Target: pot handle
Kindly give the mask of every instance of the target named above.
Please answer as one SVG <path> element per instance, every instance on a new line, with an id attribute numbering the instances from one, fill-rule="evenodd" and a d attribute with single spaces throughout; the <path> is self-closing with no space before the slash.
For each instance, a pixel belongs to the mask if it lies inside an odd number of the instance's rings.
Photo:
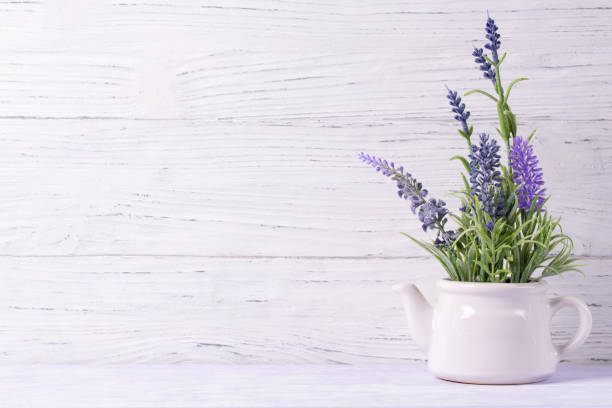
<path id="1" fill-rule="evenodd" d="M 551 317 L 562 308 L 571 307 L 575 308 L 579 314 L 579 325 L 577 330 L 573 337 L 566 344 L 558 346 L 554 345 L 558 356 L 560 358 L 572 352 L 583 344 L 591 332 L 592 324 L 592 315 L 586 304 L 578 298 L 571 296 L 564 296 L 554 298 L 549 301 L 551 309 Z"/>

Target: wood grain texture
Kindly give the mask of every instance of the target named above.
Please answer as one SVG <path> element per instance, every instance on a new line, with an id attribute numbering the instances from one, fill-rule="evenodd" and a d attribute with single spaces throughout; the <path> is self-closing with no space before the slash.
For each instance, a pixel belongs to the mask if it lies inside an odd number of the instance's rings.
<path id="1" fill-rule="evenodd" d="M 487 86 L 470 58 L 471 47 L 482 43 L 484 15 L 490 1 L 297 2 L 261 1 L 185 1 L 170 2 L 62 1 L 5 2 L 0 5 L 0 182 L 1 348 L 2 362 L 311 362 L 370 363 L 423 358 L 406 336 L 398 302 L 386 292 L 390 282 L 424 278 L 439 269 L 396 232 L 405 231 L 425 238 L 405 203 L 396 199 L 393 186 L 355 159 L 361 149 L 384 156 L 408 166 L 430 191 L 456 208 L 457 201 L 448 193 L 459 187 L 458 165 L 447 158 L 465 151 L 446 105 L 444 83 L 463 92 L 474 86 Z M 555 279 L 562 294 L 578 294 L 594 306 L 596 331 L 572 362 L 609 362 L 612 331 L 609 294 L 612 246 L 606 226 L 612 223 L 608 207 L 612 199 L 612 142 L 609 136 L 612 104 L 612 10 L 608 1 L 515 1 L 491 10 L 501 26 L 503 47 L 511 52 L 504 71 L 504 81 L 525 75 L 532 79 L 513 90 L 512 103 L 523 135 L 537 127 L 536 148 L 544 170 L 552 212 L 563 217 L 564 230 L 575 239 L 576 253 L 588 258 L 587 279 Z M 494 132 L 495 111 L 483 97 L 466 97 L 477 131 Z M 575 322 L 570 314 L 559 316 L 559 330 L 567 334 Z"/>
<path id="2" fill-rule="evenodd" d="M 0 295 L 0 332 L 2 336 L 2 360 L 6 363 L 162 363 L 325 363 L 340 364 L 399 363 L 426 358 L 410 338 L 399 298 L 391 292 L 391 284 L 409 280 L 418 282 L 433 303 L 436 298 L 433 281 L 443 273 L 441 267 L 428 258 L 396 259 L 267 258 L 185 257 L 78 256 L 74 257 L 6 258 Z M 593 331 L 586 345 L 567 359 L 572 362 L 595 363 L 612 361 L 610 349 L 612 298 L 593 283 L 610 279 L 610 273 L 603 268 L 610 260 L 592 260 L 586 271 L 588 279 L 577 274 L 551 279 L 550 296 L 573 294 L 587 300 L 594 317 Z M 565 309 L 553 320 L 554 338 L 558 343 L 568 338 L 577 326 L 577 316 Z"/>
<path id="3" fill-rule="evenodd" d="M 434 196 L 443 197 L 455 209 L 458 200 L 448 193 L 460 187 L 459 165 L 447 158 L 464 150 L 460 138 L 444 133 L 444 125 L 421 123 L 429 129 L 405 136 L 400 129 L 364 128 L 314 130 L 305 128 L 214 124 L 199 121 L 49 120 L 5 120 L 0 136 L 5 146 L 0 155 L 6 171 L 0 176 L 4 188 L 0 193 L 0 253 L 7 255 L 82 255 L 120 254 L 246 256 L 423 256 L 423 251 L 400 236 L 398 230 L 426 238 L 406 202 L 397 199 L 394 185 L 356 159 L 356 150 L 360 148 L 399 159 L 414 170 Z M 564 218 L 564 228 L 575 240 L 577 255 L 606 256 L 611 252 L 606 230 L 599 225 L 612 223 L 612 216 L 602 204 L 612 196 L 607 167 L 611 141 L 602 136 L 590 143 L 573 140 L 580 127 L 565 126 L 557 131 L 575 130 L 565 138 L 543 136 L 537 141 L 549 193 L 555 195 L 548 208 Z M 593 125 L 588 129 L 605 132 L 605 126 Z"/>
<path id="4" fill-rule="evenodd" d="M 271 407 L 296 408 L 369 408 L 374 406 L 382 408 L 417 407 L 530 407 L 609 407 L 612 381 L 612 366 L 561 365 L 555 375 L 545 382 L 519 386 L 468 385 L 448 382 L 434 378 L 426 370 L 424 364 L 408 364 L 404 366 L 373 365 L 367 366 L 268 366 L 186 365 L 112 366 L 5 366 L 0 374 L 0 392 L 6 405 L 34 408 L 53 406 L 68 408 L 106 407 L 111 408 L 222 408 Z"/>

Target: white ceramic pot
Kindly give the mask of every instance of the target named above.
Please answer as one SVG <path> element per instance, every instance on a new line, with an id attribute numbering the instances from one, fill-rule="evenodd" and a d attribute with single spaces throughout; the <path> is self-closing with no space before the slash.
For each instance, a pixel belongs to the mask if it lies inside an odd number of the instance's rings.
<path id="1" fill-rule="evenodd" d="M 401 294 L 412 337 L 428 354 L 428 367 L 435 376 L 450 381 L 485 384 L 511 384 L 537 382 L 546 379 L 553 374 L 560 359 L 580 346 L 590 334 L 592 323 L 591 313 L 585 304 L 575 297 L 566 296 L 550 299 L 546 296 L 547 282 L 514 284 L 504 283 L 481 283 L 440 280 L 437 284 L 439 295 L 437 305 L 433 309 L 413 284 L 396 285 L 393 289 Z M 560 309 L 571 306 L 578 311 L 580 319 L 578 330 L 567 344 L 558 347 L 552 343 L 550 328 L 551 317 Z"/>

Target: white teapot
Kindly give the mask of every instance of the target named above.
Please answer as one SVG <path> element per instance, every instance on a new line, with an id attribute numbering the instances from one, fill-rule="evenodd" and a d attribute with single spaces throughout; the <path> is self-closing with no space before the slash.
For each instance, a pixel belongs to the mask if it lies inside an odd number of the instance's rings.
<path id="1" fill-rule="evenodd" d="M 591 331 L 592 317 L 588 307 L 576 297 L 566 296 L 550 299 L 546 297 L 547 283 L 543 281 L 530 283 L 487 283 L 438 280 L 437 285 L 439 296 L 437 304 L 433 309 L 414 284 L 397 285 L 392 288 L 401 294 L 411 333 L 416 343 L 427 353 L 429 370 L 437 377 L 452 381 L 485 384 L 511 384 L 537 382 L 546 379 L 553 374 L 560 359 L 583 344 Z M 578 330 L 567 344 L 560 346 L 553 345 L 550 332 L 550 320 L 559 309 L 572 306 L 578 311 L 580 319 Z"/>

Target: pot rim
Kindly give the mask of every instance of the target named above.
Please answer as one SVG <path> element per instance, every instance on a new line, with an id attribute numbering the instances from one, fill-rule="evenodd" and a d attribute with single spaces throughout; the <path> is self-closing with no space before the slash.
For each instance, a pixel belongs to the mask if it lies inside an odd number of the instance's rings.
<path id="1" fill-rule="evenodd" d="M 447 278 L 443 279 L 439 279 L 436 284 L 439 289 L 446 292 L 463 293 L 469 294 L 478 293 L 490 293 L 509 292 L 509 291 L 525 293 L 540 293 L 546 291 L 548 284 L 546 281 L 529 282 L 525 283 L 503 283 L 481 282 L 475 282 L 453 281 Z"/>

